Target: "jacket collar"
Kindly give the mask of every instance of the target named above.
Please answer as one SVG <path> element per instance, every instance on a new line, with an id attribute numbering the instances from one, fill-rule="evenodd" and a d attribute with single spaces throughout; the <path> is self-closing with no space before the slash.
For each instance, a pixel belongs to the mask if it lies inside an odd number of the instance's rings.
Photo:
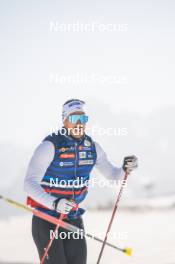
<path id="1" fill-rule="evenodd" d="M 68 130 L 64 127 L 62 127 L 59 131 L 62 136 L 66 139 L 70 141 L 73 141 L 78 143 L 79 144 L 83 142 L 86 137 L 86 134 L 85 134 L 80 138 L 75 138 L 71 135 L 68 134 Z M 66 134 L 65 132 L 66 130 Z"/>

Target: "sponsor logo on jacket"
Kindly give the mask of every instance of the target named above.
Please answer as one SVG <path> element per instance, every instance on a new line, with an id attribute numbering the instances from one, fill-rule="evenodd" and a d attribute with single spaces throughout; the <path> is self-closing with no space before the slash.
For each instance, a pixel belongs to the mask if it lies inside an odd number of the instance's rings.
<path id="1" fill-rule="evenodd" d="M 66 167 L 75 165 L 74 164 L 74 162 L 61 162 L 58 164 L 62 167 Z"/>
<path id="2" fill-rule="evenodd" d="M 89 140 L 85 139 L 84 142 L 84 146 L 88 147 L 91 146 L 91 142 Z"/>
<path id="3" fill-rule="evenodd" d="M 74 147 L 72 146 L 70 147 L 63 147 L 59 149 L 59 152 L 63 153 L 67 151 L 73 151 L 74 149 Z"/>
<path id="4" fill-rule="evenodd" d="M 64 153 L 60 155 L 60 158 L 67 159 L 71 158 L 75 158 L 75 154 L 73 153 Z"/>
<path id="5" fill-rule="evenodd" d="M 83 145 L 79 146 L 79 150 L 91 150 L 91 147 L 81 146 Z"/>
<path id="6" fill-rule="evenodd" d="M 79 158 L 82 159 L 86 158 L 86 152 L 79 152 Z"/>
<path id="7" fill-rule="evenodd" d="M 80 167 L 82 165 L 90 165 L 94 164 L 94 160 L 80 160 L 79 163 Z"/>
<path id="8" fill-rule="evenodd" d="M 87 158 L 91 158 L 89 159 L 94 158 L 94 156 L 92 152 L 87 152 Z"/>

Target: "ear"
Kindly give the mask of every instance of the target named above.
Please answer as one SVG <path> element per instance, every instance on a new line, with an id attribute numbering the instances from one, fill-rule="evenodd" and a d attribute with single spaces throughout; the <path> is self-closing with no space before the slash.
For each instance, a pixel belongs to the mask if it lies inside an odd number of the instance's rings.
<path id="1" fill-rule="evenodd" d="M 67 123 L 67 119 L 66 118 L 63 122 L 64 127 L 65 127 Z"/>

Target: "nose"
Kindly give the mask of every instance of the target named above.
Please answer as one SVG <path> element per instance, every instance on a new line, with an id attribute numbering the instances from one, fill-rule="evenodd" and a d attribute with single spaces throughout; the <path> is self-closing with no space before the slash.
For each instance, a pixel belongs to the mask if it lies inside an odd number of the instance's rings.
<path id="1" fill-rule="evenodd" d="M 79 119 L 76 124 L 80 124 L 81 126 L 81 122 L 80 119 Z"/>

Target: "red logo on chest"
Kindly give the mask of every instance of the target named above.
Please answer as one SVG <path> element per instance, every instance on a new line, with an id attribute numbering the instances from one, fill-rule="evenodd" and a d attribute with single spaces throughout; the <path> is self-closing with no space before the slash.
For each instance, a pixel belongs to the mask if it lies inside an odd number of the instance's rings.
<path id="1" fill-rule="evenodd" d="M 75 158 L 75 154 L 73 153 L 70 153 L 66 154 L 62 154 L 61 153 L 60 158 L 66 158 L 64 159 L 69 158 Z"/>

